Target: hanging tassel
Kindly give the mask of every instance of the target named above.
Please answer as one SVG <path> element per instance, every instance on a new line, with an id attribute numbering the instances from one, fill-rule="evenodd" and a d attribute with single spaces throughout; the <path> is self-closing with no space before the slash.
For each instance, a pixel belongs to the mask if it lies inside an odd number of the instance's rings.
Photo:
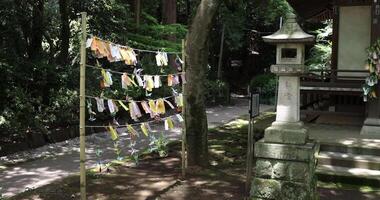
<path id="1" fill-rule="evenodd" d="M 143 108 L 146 114 L 150 114 L 150 117 L 153 118 L 153 116 L 154 118 L 153 113 L 148 104 L 146 101 L 143 101 L 142 100 L 141 105 Z"/>
<path id="2" fill-rule="evenodd" d="M 103 112 L 105 110 L 104 101 L 105 100 L 98 98 L 94 98 L 96 99 L 98 112 Z"/>
<path id="3" fill-rule="evenodd" d="M 148 136 L 148 128 L 146 127 L 146 123 L 142 123 L 140 127 L 143 133 L 147 138 Z"/>
<path id="4" fill-rule="evenodd" d="M 161 57 L 159 52 L 158 52 L 155 57 L 156 58 L 156 62 L 157 66 L 162 66 Z"/>
<path id="5" fill-rule="evenodd" d="M 108 130 L 110 134 L 112 140 L 114 140 L 114 141 L 118 139 L 119 136 L 118 135 L 117 131 L 110 125 L 109 124 Z"/>
<path id="6" fill-rule="evenodd" d="M 114 100 L 108 99 L 110 100 L 107 100 L 108 107 L 111 114 L 115 114 L 116 112 L 116 106 L 113 101 Z"/>

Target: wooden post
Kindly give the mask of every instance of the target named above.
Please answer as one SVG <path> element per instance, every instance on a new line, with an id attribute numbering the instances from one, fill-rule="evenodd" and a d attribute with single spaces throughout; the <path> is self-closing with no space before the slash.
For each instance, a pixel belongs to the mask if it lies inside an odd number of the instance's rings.
<path id="1" fill-rule="evenodd" d="M 85 146 L 85 94 L 85 81 L 86 59 L 86 53 L 87 23 L 87 15 L 86 11 L 81 13 L 82 21 L 82 27 L 81 25 L 82 31 L 81 43 L 80 54 L 81 59 L 80 62 L 80 190 L 81 200 L 86 200 L 86 168 L 85 163 L 86 159 Z"/>
<path id="2" fill-rule="evenodd" d="M 253 152 L 253 133 L 252 135 L 253 129 L 253 120 L 251 116 L 248 117 L 250 118 L 249 121 L 248 130 L 247 151 L 246 176 L 246 186 L 245 188 L 247 196 L 249 196 L 250 189 L 251 183 L 252 170 Z M 252 107 L 252 99 L 251 97 L 250 103 L 251 109 Z"/>
<path id="3" fill-rule="evenodd" d="M 182 126 L 182 147 L 181 151 L 182 163 L 181 170 L 182 168 L 182 178 L 184 179 L 186 176 L 187 159 L 186 152 L 186 119 L 185 114 L 186 116 L 185 110 L 186 106 L 185 102 L 186 94 L 185 88 L 185 84 L 182 84 L 182 92 L 183 100 L 182 111 L 182 115 L 184 119 Z M 182 62 L 183 60 L 182 71 L 185 72 L 186 72 L 186 57 L 185 44 L 185 40 L 182 40 Z"/>

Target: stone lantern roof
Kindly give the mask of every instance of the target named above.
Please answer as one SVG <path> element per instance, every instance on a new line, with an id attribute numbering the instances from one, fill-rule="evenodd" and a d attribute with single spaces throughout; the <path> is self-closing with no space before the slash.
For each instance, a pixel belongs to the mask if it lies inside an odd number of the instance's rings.
<path id="1" fill-rule="evenodd" d="M 312 35 L 308 34 L 303 31 L 299 25 L 296 20 L 296 15 L 294 14 L 288 14 L 284 23 L 280 30 L 279 30 L 275 33 L 271 35 L 265 36 L 263 38 L 264 41 L 270 43 L 313 43 L 315 39 L 316 38 Z"/>

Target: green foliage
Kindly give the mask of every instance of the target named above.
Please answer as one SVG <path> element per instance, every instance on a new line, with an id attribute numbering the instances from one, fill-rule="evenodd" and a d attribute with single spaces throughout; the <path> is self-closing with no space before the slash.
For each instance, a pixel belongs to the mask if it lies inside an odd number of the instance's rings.
<path id="1" fill-rule="evenodd" d="M 252 79 L 250 85 L 251 88 L 255 88 L 259 87 L 261 89 L 260 98 L 260 103 L 264 104 L 268 104 L 271 105 L 275 104 L 275 96 L 277 83 L 278 81 L 276 75 L 272 74 L 261 74 L 263 75 L 259 75 Z"/>
<path id="2" fill-rule="evenodd" d="M 332 46 L 332 42 L 328 39 L 332 34 L 332 21 L 326 21 L 325 23 L 325 27 L 318 30 L 314 32 L 317 34 L 317 44 L 311 49 L 309 58 L 306 62 L 306 65 L 311 69 L 329 69 L 331 65 Z"/>
<path id="3" fill-rule="evenodd" d="M 164 135 L 164 133 L 160 133 L 162 134 L 158 137 L 160 138 L 156 138 L 153 136 L 151 136 L 151 142 L 149 151 L 158 153 L 160 157 L 166 157 L 168 154 L 168 146 L 169 140 Z"/>
<path id="4" fill-rule="evenodd" d="M 226 82 L 219 80 L 207 80 L 205 81 L 206 93 L 206 102 L 210 104 L 223 104 L 228 103 L 229 97 L 229 86 Z"/>

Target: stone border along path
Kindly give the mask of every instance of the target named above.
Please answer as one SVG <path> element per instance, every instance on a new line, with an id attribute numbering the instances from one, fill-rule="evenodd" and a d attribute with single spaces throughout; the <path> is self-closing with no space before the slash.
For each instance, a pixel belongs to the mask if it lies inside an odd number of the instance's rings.
<path id="1" fill-rule="evenodd" d="M 11 163 L 23 161 L 29 161 L 17 164 L 0 171 L 0 193 L 5 197 L 10 197 L 29 189 L 37 188 L 68 176 L 73 175 L 79 172 L 79 138 L 70 140 L 55 144 L 47 145 L 43 147 L 30 151 L 19 153 L 5 157 L 0 157 L 0 166 L 5 163 Z M 248 99 L 233 99 L 235 105 L 227 106 L 218 106 L 207 109 L 208 122 L 209 128 L 213 128 L 219 126 L 248 113 Z M 108 133 L 98 133 L 86 137 L 87 167 L 93 166 L 97 163 L 96 150 L 100 147 L 103 152 L 101 158 L 102 164 L 115 159 L 115 155 L 112 142 L 109 138 Z M 179 140 L 181 135 L 181 129 L 177 128 L 169 132 L 165 131 L 165 136 L 171 140 Z M 128 143 L 126 134 L 120 134 L 120 148 L 124 149 L 123 156 L 131 152 L 125 152 Z M 136 148 L 140 150 L 148 147 L 149 141 L 144 137 L 138 141 Z M 156 131 L 153 133 L 156 137 L 160 135 L 164 127 L 155 127 Z M 273 108 L 273 106 L 261 105 L 261 112 Z"/>

